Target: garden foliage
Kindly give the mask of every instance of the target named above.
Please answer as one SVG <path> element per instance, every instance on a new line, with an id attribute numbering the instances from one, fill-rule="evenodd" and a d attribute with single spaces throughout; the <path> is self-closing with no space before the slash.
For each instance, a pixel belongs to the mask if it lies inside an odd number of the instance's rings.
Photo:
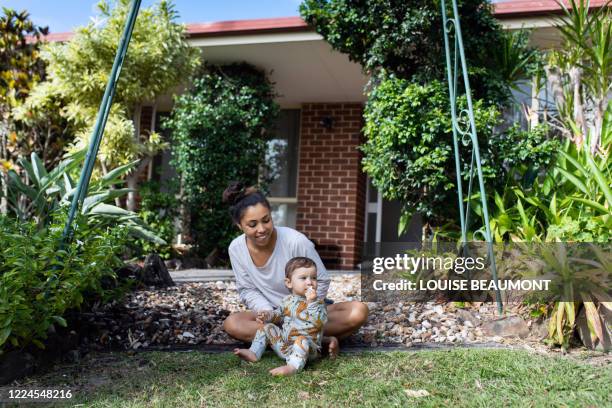
<path id="1" fill-rule="evenodd" d="M 564 136 L 570 139 L 580 148 L 585 145 L 593 155 L 598 154 L 608 155 L 610 151 L 605 149 L 605 131 L 609 132 L 611 109 L 609 103 L 612 86 L 612 9 L 610 2 L 597 9 L 591 10 L 589 0 L 570 0 L 567 5 L 559 3 L 564 13 L 556 23 L 563 42 L 559 48 L 548 53 L 547 71 L 549 84 L 559 114 L 552 116 L 551 121 Z"/>
<path id="2" fill-rule="evenodd" d="M 31 153 L 31 160 L 21 159 L 17 162 L 24 170 L 22 176 L 13 170 L 8 173 L 9 178 L 7 199 L 8 203 L 9 213 L 21 222 L 33 222 L 41 228 L 47 227 L 51 221 L 53 214 L 62 208 L 68 208 L 76 191 L 77 184 L 74 178 L 75 172 L 82 167 L 85 156 L 85 151 L 80 151 L 66 159 L 53 169 L 47 170 L 36 153 Z M 104 228 L 112 226 L 123 225 L 132 236 L 162 245 L 166 243 L 142 221 L 137 214 L 111 204 L 114 200 L 126 195 L 131 190 L 121 187 L 125 182 L 121 179 L 123 175 L 131 171 L 137 163 L 133 162 L 114 169 L 98 179 L 91 182 L 81 208 L 81 213 L 85 216 L 90 227 Z"/>
<path id="3" fill-rule="evenodd" d="M 450 108 L 447 85 L 446 66 L 440 1 L 419 1 L 369 0 L 358 2 L 343 0 L 305 0 L 300 9 L 303 16 L 336 49 L 346 53 L 371 75 L 365 116 L 366 122 L 363 167 L 377 189 L 388 199 L 399 200 L 403 205 L 402 218 L 405 222 L 416 212 L 421 213 L 428 224 L 439 226 L 449 221 L 456 223 L 458 219 L 457 206 L 449 204 L 456 201 L 456 177 Z M 519 136 L 515 130 L 499 136 L 494 128 L 500 124 L 499 109 L 508 101 L 512 82 L 538 67 L 537 54 L 527 46 L 528 38 L 524 32 L 505 34 L 492 15 L 490 2 L 482 0 L 457 1 L 472 93 L 484 175 L 488 188 L 493 188 L 505 171 L 501 164 L 525 159 L 539 147 L 523 144 L 520 153 L 515 146 Z M 542 144 L 542 154 L 534 164 L 535 168 L 548 161 L 552 145 L 547 143 L 545 135 L 538 131 L 529 137 Z M 461 172 L 466 176 L 471 160 L 471 146 L 461 146 Z M 465 99 L 459 99 L 459 110 L 467 108 Z"/>
<path id="4" fill-rule="evenodd" d="M 188 44 L 184 37 L 185 27 L 175 22 L 177 15 L 170 2 L 163 0 L 149 8 L 141 9 L 137 18 L 121 73 L 98 156 L 102 172 L 138 159 L 143 159 L 139 166 L 128 176 L 130 188 L 136 188 L 138 177 L 145 169 L 149 161 L 164 145 L 159 134 L 138 129 L 136 119 L 143 103 L 155 101 L 156 97 L 167 92 L 187 79 L 199 64 L 199 49 Z M 119 0 L 113 9 L 107 1 L 101 1 L 98 6 L 103 24 L 93 22 L 76 30 L 73 37 L 67 43 L 53 43 L 46 46 L 43 58 L 47 64 L 48 78 L 36 86 L 19 112 L 20 117 L 32 121 L 42 120 L 51 112 L 59 111 L 69 122 L 72 131 L 77 137 L 74 149 L 78 151 L 87 145 L 110 73 L 130 5 L 129 0 Z M 135 206 L 135 195 L 129 195 L 128 208 L 133 210 Z"/>
<path id="5" fill-rule="evenodd" d="M 448 89 L 445 83 L 433 81 L 423 85 L 391 76 L 386 77 L 371 91 L 365 111 L 366 124 L 364 130 L 367 141 L 362 145 L 364 170 L 370 175 L 376 187 L 384 191 L 387 198 L 402 201 L 404 214 L 410 216 L 415 212 L 421 213 L 426 221 L 438 226 L 458 219 L 457 206 L 449 204 L 457 201 L 455 159 L 452 142 L 452 124 L 448 109 Z M 503 132 L 496 128 L 500 123 L 498 110 L 493 106 L 486 106 L 481 99 L 474 102 L 474 113 L 481 153 L 481 163 L 486 185 L 490 188 L 496 188 L 506 177 L 509 169 L 518 166 L 528 167 L 535 172 L 549 163 L 557 146 L 556 142 L 547 139 L 547 134 L 542 127 L 529 132 L 512 127 Z M 471 148 L 462 147 L 460 159 L 463 179 L 468 180 L 472 157 Z M 466 98 L 459 98 L 459 110 L 466 108 Z"/>
<path id="6" fill-rule="evenodd" d="M 108 295 L 101 286 L 103 278 L 114 279 L 114 270 L 123 264 L 120 258 L 126 238 L 126 231 L 124 227 L 91 229 L 84 217 L 79 217 L 76 222 L 74 240 L 60 250 L 59 246 L 66 217 L 65 213 L 57 212 L 47 227 L 41 228 L 33 221 L 20 221 L 0 215 L 0 283 L 0 353 L 8 347 L 20 348 L 32 343 L 42 348 L 50 325 L 67 326 L 63 315 L 69 309 L 79 307 L 88 298 Z"/>
<path id="7" fill-rule="evenodd" d="M 499 242 L 514 241 L 556 242 L 560 241 L 608 243 L 611 239 L 612 221 L 612 191 L 610 187 L 611 174 L 609 164 L 606 158 L 593 157 L 586 149 L 578 150 L 573 143 L 566 141 L 558 153 L 552 166 L 534 179 L 517 167 L 507 178 L 507 182 L 501 194 L 495 193 L 493 210 L 490 222 L 494 240 Z M 476 203 L 476 211 L 480 213 L 480 209 Z"/>
<path id="8" fill-rule="evenodd" d="M 140 239 L 135 242 L 135 255 L 142 256 L 152 253 L 156 253 L 166 260 L 172 256 L 172 248 L 171 244 L 176 236 L 177 230 L 175 226 L 176 221 L 179 214 L 179 201 L 176 196 L 178 192 L 178 183 L 164 184 L 154 181 L 149 181 L 141 185 L 139 193 L 141 199 L 139 208 L 138 215 L 148 227 L 152 231 L 165 242 L 156 242 L 146 239 Z"/>
<path id="9" fill-rule="evenodd" d="M 612 73 L 612 22 L 609 3 L 598 9 L 590 9 L 588 0 L 571 0 L 567 5 L 559 3 L 563 13 L 557 24 L 563 41 L 560 48 L 549 53 L 546 69 L 547 79 L 557 110 L 544 117 L 549 127 L 557 131 L 566 138 L 553 163 L 546 171 L 534 176 L 520 167 L 515 167 L 504 188 L 495 193 L 491 221 L 491 227 L 496 241 L 557 242 L 558 254 L 545 260 L 548 268 L 554 273 L 564 277 L 572 274 L 597 278 L 595 289 L 582 290 L 569 283 L 563 289 L 576 295 L 576 302 L 551 302 L 549 313 L 549 340 L 567 349 L 575 332 L 578 315 L 585 313 L 589 333 L 583 335 L 586 344 L 603 343 L 612 308 L 609 297 L 600 293 L 609 291 L 610 260 L 609 253 L 610 232 L 612 228 L 612 177 L 609 160 L 612 143 L 612 112 L 609 102 Z M 596 256 L 583 257 L 579 254 L 570 254 L 565 242 L 595 242 Z"/>
<path id="10" fill-rule="evenodd" d="M 61 137 L 57 135 L 62 133 L 60 129 L 53 126 L 55 122 L 52 117 L 45 120 L 45 131 L 41 131 L 16 120 L 14 110 L 21 105 L 28 96 L 36 83 L 44 79 L 45 73 L 45 66 L 43 61 L 40 57 L 41 37 L 47 34 L 47 28 L 36 26 L 30 19 L 29 14 L 25 11 L 18 12 L 7 8 L 3 8 L 0 17 L 0 193 L 6 195 L 8 170 L 15 168 L 17 159 L 19 155 L 37 151 L 40 155 L 43 161 L 56 162 L 62 147 Z M 6 199 L 0 198 L 0 213 L 5 214 L 7 210 Z M 36 39 L 38 41 L 25 41 L 28 37 Z"/>
<path id="11" fill-rule="evenodd" d="M 205 256 L 215 249 L 226 249 L 237 230 L 230 220 L 227 209 L 221 201 L 222 193 L 231 181 L 238 180 L 248 184 L 257 184 L 260 168 L 264 163 L 267 136 L 273 127 L 278 108 L 274 101 L 273 87 L 263 72 L 247 64 L 234 64 L 222 66 L 207 66 L 195 80 L 191 90 L 176 98 L 174 110 L 166 125 L 172 132 L 173 162 L 181 178 L 182 199 L 190 214 L 188 222 L 191 228 L 187 232 L 197 246 L 198 254 Z"/>

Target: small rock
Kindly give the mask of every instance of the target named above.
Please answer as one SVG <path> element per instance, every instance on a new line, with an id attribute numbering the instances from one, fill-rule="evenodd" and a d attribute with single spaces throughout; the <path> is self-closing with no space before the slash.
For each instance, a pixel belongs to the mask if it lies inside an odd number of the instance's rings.
<path id="1" fill-rule="evenodd" d="M 525 321 L 519 316 L 510 316 L 494 320 L 483 325 L 483 331 L 486 335 L 491 336 L 514 337 L 526 338 L 529 334 L 529 329 Z"/>
<path id="2" fill-rule="evenodd" d="M 66 362 L 70 363 L 75 364 L 79 363 L 80 359 L 80 354 L 79 350 L 71 350 L 66 353 L 65 357 L 64 357 Z"/>
<path id="3" fill-rule="evenodd" d="M 530 329 L 531 331 L 531 335 L 539 340 L 545 339 L 548 335 L 548 325 L 549 319 L 546 319 L 546 320 L 540 323 L 534 323 L 532 324 Z"/>
<path id="4" fill-rule="evenodd" d="M 461 322 L 466 325 L 466 322 L 470 322 L 470 324 L 475 325 L 478 319 L 477 320 L 476 316 L 469 311 L 464 309 L 457 309 L 455 313 L 460 322 Z"/>
<path id="5" fill-rule="evenodd" d="M 440 305 L 436 305 L 433 309 L 433 311 L 439 315 L 443 315 L 444 313 L 444 308 Z"/>

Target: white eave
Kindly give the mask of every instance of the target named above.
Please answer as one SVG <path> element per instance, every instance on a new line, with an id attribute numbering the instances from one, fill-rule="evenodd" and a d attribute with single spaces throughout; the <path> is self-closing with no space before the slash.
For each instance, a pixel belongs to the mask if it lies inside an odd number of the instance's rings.
<path id="1" fill-rule="evenodd" d="M 360 65 L 349 60 L 348 56 L 333 50 L 329 44 L 316 32 L 296 32 L 294 33 L 279 33 L 240 35 L 220 37 L 190 38 L 189 43 L 202 49 L 202 60 L 215 64 L 220 64 L 245 61 L 265 71 L 274 85 L 277 95 L 277 101 L 283 108 L 298 107 L 303 103 L 314 102 L 362 102 L 366 100 L 363 91 L 368 79 L 362 72 Z"/>

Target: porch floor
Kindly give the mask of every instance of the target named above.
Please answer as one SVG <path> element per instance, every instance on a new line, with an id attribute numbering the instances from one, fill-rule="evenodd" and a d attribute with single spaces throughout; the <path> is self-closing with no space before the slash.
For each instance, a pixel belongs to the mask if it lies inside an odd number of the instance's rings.
<path id="1" fill-rule="evenodd" d="M 230 269 L 183 269 L 185 270 L 170 271 L 170 275 L 175 282 L 203 282 L 226 281 L 235 281 L 234 272 Z M 328 270 L 328 273 L 332 276 L 347 275 L 345 274 L 353 275 L 357 275 L 361 272 L 358 270 Z"/>

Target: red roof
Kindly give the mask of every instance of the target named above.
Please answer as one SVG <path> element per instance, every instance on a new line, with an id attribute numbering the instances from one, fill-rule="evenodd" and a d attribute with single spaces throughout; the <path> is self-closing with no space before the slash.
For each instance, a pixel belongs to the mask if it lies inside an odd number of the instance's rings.
<path id="1" fill-rule="evenodd" d="M 494 4 L 494 14 L 498 19 L 521 17 L 541 15 L 558 13 L 562 10 L 555 0 L 541 0 L 537 1 L 529 0 L 508 0 Z M 599 8 L 603 6 L 607 3 L 607 0 L 590 0 L 590 8 Z M 567 6 L 571 3 L 567 0 L 562 1 Z M 581 0 L 575 0 L 578 2 Z"/>
<path id="2" fill-rule="evenodd" d="M 188 37 L 208 37 L 234 35 L 309 31 L 313 30 L 299 16 L 289 17 L 243 20 L 227 21 L 204 23 L 186 23 Z M 559 13 L 561 9 L 555 0 L 542 0 L 538 1 L 528 0 L 509 0 L 493 4 L 494 16 L 500 19 L 541 15 Z M 69 40 L 72 36 L 72 32 L 48 34 L 45 39 L 52 42 Z M 598 8 L 604 6 L 608 0 L 591 0 L 590 4 L 591 8 Z M 565 4 L 569 4 L 568 0 L 564 0 Z"/>
<path id="3" fill-rule="evenodd" d="M 226 21 L 207 23 L 193 23 L 187 24 L 187 32 L 190 37 L 207 36 L 230 35 L 261 33 L 282 32 L 307 31 L 311 29 L 301 17 L 297 16 L 293 17 L 271 18 L 261 19 Z"/>

